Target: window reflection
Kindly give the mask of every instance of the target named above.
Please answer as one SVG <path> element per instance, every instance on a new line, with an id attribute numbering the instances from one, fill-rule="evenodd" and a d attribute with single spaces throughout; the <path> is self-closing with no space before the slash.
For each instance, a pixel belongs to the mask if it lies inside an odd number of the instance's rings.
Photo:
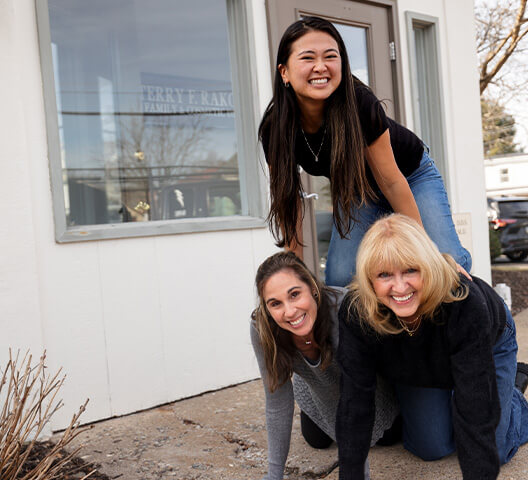
<path id="1" fill-rule="evenodd" d="M 48 0 L 49 8 L 67 222 L 68 226 L 233 215 L 242 215 L 233 97 L 225 3 L 212 0 L 114 0 L 110 2 L 99 0 Z"/>

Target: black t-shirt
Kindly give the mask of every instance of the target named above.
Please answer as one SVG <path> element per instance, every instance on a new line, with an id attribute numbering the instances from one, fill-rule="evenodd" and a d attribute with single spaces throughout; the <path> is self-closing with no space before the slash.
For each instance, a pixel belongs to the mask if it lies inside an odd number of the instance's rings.
<path id="1" fill-rule="evenodd" d="M 391 144 L 398 167 L 406 178 L 417 169 L 421 160 L 424 148 L 421 140 L 412 132 L 388 117 L 385 113 L 383 106 L 374 94 L 370 88 L 355 79 L 354 84 L 358 113 L 363 134 L 366 144 L 370 145 L 388 129 L 390 134 Z M 298 164 L 308 173 L 315 176 L 323 176 L 330 177 L 330 163 L 331 141 L 329 133 L 325 131 L 324 124 L 317 133 L 311 134 L 306 133 L 306 141 L 302 131 L 298 129 L 295 146 L 295 157 Z M 263 135 L 263 148 L 267 155 L 267 135 Z M 320 150 L 317 163 L 314 156 L 305 142 L 308 141 L 312 150 L 316 155 Z"/>

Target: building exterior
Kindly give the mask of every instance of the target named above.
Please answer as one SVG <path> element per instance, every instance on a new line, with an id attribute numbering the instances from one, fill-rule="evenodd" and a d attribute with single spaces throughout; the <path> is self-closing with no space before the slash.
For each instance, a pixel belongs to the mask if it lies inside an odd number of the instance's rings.
<path id="1" fill-rule="evenodd" d="M 66 406 L 56 415 L 52 429 L 64 428 L 72 411 L 90 397 L 84 422 L 120 415 L 254 378 L 259 375 L 248 337 L 249 315 L 255 303 L 253 281 L 258 263 L 276 249 L 264 221 L 267 213 L 267 180 L 256 136 L 257 124 L 271 96 L 272 72 L 270 62 L 283 29 L 302 14 L 317 14 L 335 21 L 346 38 L 355 73 L 370 83 L 393 117 L 418 133 L 428 143 L 445 178 L 453 212 L 460 215 L 463 236 L 473 254 L 473 273 L 490 279 L 478 84 L 473 27 L 473 2 L 468 0 L 384 0 L 366 2 L 345 0 L 148 0 L 1 0 L 0 5 L 0 43 L 2 107 L 1 132 L 4 151 L 2 181 L 4 220 L 0 229 L 1 266 L 0 303 L 2 333 L 0 361 L 5 361 L 9 347 L 39 353 L 46 348 L 51 371 L 61 366 L 68 377 L 62 393 Z M 306 257 L 314 269 L 324 268 L 325 237 L 321 233 L 327 213 L 327 187 L 316 179 L 306 179 L 306 190 L 317 194 L 305 223 Z"/>
<path id="2" fill-rule="evenodd" d="M 528 154 L 510 154 L 512 155 L 498 156 L 484 160 L 485 170 L 485 178 L 487 195 L 491 197 L 502 196 L 528 196 Z"/>

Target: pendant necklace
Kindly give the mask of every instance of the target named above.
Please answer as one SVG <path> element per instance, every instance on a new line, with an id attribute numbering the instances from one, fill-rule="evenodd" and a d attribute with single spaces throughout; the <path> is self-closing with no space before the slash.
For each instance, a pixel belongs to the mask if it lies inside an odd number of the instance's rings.
<path id="1" fill-rule="evenodd" d="M 305 141 L 310 151 L 314 157 L 316 163 L 317 162 L 319 161 L 319 155 L 321 151 L 325 139 L 327 127 L 325 124 L 325 127 L 320 145 L 316 155 L 315 153 L 311 147 L 309 142 L 308 141 L 303 128 L 301 127 L 301 131 L 303 135 Z"/>
<path id="2" fill-rule="evenodd" d="M 399 317 L 397 317 L 398 321 L 403 329 L 411 337 L 414 335 L 419 328 L 421 324 L 421 320 L 419 316 L 416 320 L 415 319 L 416 324 L 413 328 L 409 328 L 406 323 L 402 321 Z"/>

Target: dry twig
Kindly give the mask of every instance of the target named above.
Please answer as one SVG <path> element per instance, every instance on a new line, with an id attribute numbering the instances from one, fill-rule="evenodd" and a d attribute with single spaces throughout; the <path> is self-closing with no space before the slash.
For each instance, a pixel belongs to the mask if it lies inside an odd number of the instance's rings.
<path id="1" fill-rule="evenodd" d="M 51 418 L 63 405 L 62 400 L 57 400 L 57 395 L 65 380 L 64 376 L 60 377 L 61 369 L 53 375 L 47 374 L 45 363 L 46 356 L 45 351 L 36 365 L 32 365 L 32 356 L 27 352 L 21 360 L 19 351 L 14 359 L 10 350 L 9 360 L 3 371 L 0 382 L 0 397 L 3 402 L 0 412 L 0 479 L 5 480 L 50 480 L 58 477 L 59 470 L 78 453 L 79 447 L 64 457 L 60 451 L 88 427 L 79 427 L 79 418 L 86 408 L 88 400 L 80 407 L 78 412 L 72 416 L 72 420 L 53 447 L 39 463 L 27 473 L 22 473 L 24 464 L 29 457 L 38 439 Z M 93 472 L 83 478 L 88 478 Z"/>

